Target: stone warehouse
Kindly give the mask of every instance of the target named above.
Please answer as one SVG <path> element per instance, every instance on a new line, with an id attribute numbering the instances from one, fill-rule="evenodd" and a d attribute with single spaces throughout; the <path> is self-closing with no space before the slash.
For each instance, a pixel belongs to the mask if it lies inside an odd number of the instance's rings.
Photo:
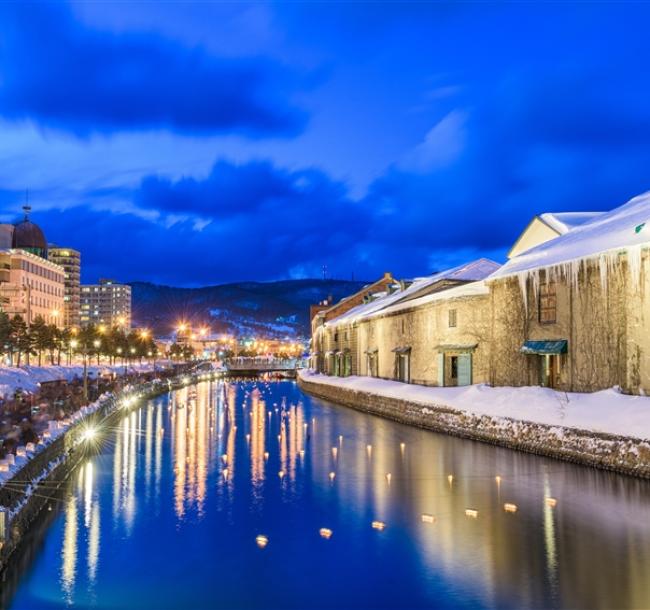
<path id="1" fill-rule="evenodd" d="M 541 214 L 528 225 L 511 250 L 508 262 L 502 266 L 485 259 L 412 281 L 399 281 L 387 274 L 378 282 L 334 306 L 320 310 L 312 319 L 312 367 L 329 375 L 365 375 L 425 385 L 452 386 L 483 382 L 501 386 L 542 385 L 566 391 L 593 391 L 619 385 L 625 392 L 642 394 L 650 391 L 650 194 L 645 194 L 610 212 Z"/>

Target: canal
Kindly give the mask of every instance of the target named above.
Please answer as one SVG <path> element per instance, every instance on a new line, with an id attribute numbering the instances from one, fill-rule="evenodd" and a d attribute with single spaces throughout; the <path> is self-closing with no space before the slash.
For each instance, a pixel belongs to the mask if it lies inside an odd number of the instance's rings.
<path id="1" fill-rule="evenodd" d="M 650 483 L 412 428 L 314 399 L 302 393 L 293 381 L 205 382 L 147 402 L 106 433 L 102 450 L 80 467 L 16 560 L 3 585 L 3 605 L 18 609 L 73 607 L 186 608 L 521 608 L 650 608 Z"/>

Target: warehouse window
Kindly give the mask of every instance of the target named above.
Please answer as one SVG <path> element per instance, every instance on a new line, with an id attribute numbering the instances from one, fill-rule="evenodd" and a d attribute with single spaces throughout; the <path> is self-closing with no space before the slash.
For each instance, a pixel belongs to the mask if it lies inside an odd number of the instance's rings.
<path id="1" fill-rule="evenodd" d="M 449 312 L 449 324 L 448 324 L 450 328 L 455 328 L 457 325 L 457 310 L 455 309 L 450 309 Z"/>
<path id="2" fill-rule="evenodd" d="M 540 285 L 538 303 L 538 319 L 541 324 L 551 324 L 556 322 L 556 287 L 554 282 L 548 282 Z"/>

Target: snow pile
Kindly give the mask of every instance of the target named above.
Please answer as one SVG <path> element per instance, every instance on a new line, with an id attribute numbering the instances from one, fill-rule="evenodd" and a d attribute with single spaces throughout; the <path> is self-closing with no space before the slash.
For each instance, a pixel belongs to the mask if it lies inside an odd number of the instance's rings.
<path id="1" fill-rule="evenodd" d="M 512 419 L 527 422 L 617 435 L 644 440 L 650 438 L 650 397 L 624 395 L 614 389 L 591 393 L 565 393 L 542 387 L 502 387 L 494 388 L 483 384 L 460 387 L 428 387 L 368 377 L 353 376 L 344 378 L 328 376 L 309 371 L 300 371 L 300 376 L 306 381 L 335 386 L 419 403 L 431 408 L 450 407 L 470 414 Z"/>

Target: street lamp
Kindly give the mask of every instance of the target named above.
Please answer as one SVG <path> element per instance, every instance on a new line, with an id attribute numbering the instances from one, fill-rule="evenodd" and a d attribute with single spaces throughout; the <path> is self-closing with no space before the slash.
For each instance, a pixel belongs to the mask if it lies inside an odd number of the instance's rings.
<path id="1" fill-rule="evenodd" d="M 77 340 L 74 339 L 69 341 L 69 347 L 68 360 L 68 364 L 71 365 L 72 363 L 72 355 L 74 348 L 75 350 L 78 344 Z"/>

